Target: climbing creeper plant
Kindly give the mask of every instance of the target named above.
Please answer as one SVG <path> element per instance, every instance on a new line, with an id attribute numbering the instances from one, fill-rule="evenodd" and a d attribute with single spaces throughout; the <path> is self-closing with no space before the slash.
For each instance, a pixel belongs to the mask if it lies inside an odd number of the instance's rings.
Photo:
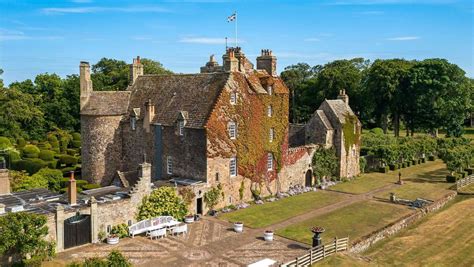
<path id="1" fill-rule="evenodd" d="M 360 144 L 360 132 L 359 128 L 357 124 L 358 120 L 356 116 L 352 115 L 346 114 L 345 118 L 345 122 L 343 125 L 344 141 L 345 149 L 347 154 L 349 153 L 349 149 L 354 145 L 356 145 Z"/>

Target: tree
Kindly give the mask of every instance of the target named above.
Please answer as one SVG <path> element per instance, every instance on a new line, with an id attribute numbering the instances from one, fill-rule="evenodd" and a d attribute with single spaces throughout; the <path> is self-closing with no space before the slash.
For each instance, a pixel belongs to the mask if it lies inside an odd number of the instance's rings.
<path id="1" fill-rule="evenodd" d="M 388 120 L 390 115 L 393 119 L 394 132 L 395 136 L 399 136 L 399 131 L 400 113 L 402 112 L 401 105 L 403 102 L 405 97 L 401 92 L 407 91 L 400 87 L 405 84 L 402 81 L 413 64 L 412 62 L 401 59 L 396 59 L 382 60 L 376 59 L 368 70 L 364 84 L 364 92 L 366 107 L 370 107 L 372 110 L 372 117 L 376 118 L 376 123 L 383 128 L 384 133 L 387 133 L 387 129 L 389 124 Z"/>
<path id="2" fill-rule="evenodd" d="M 323 178 L 329 178 L 337 176 L 338 163 L 338 159 L 334 148 L 324 149 L 326 148 L 318 148 L 315 152 L 312 160 L 313 170 L 316 177 L 320 179 Z"/>
<path id="3" fill-rule="evenodd" d="M 140 60 L 141 64 L 143 64 L 144 70 L 144 74 L 172 74 L 173 72 L 163 67 L 163 65 L 158 61 L 153 60 L 144 58 Z"/>
<path id="4" fill-rule="evenodd" d="M 149 196 L 144 197 L 141 204 L 138 209 L 137 220 L 142 220 L 151 218 L 159 216 L 172 216 L 178 220 L 182 220 L 188 211 L 186 205 L 182 199 L 178 196 L 174 188 L 165 186 L 154 190 Z"/>
<path id="5" fill-rule="evenodd" d="M 3 79 L 0 79 L 0 89 L 3 89 L 4 86 Z M 4 72 L 3 69 L 0 69 L 0 74 L 1 76 Z"/>
<path id="6" fill-rule="evenodd" d="M 28 190 L 38 188 L 48 188 L 48 178 L 41 175 L 38 175 L 34 174 L 31 176 L 28 175 L 24 172 L 11 171 L 13 177 L 11 179 L 16 182 L 15 183 L 12 187 L 12 192 Z"/>
<path id="7" fill-rule="evenodd" d="M 23 264 L 27 264 L 33 262 L 38 263 L 50 257 L 54 256 L 55 253 L 54 248 L 55 247 L 54 242 L 45 241 L 45 238 L 48 233 L 48 228 L 46 224 L 47 220 L 46 216 L 32 213 L 20 212 L 15 213 L 8 213 L 4 216 L 0 216 L 0 254 L 9 255 L 19 255 Z"/>
<path id="8" fill-rule="evenodd" d="M 48 189 L 57 192 L 59 192 L 61 188 L 61 180 L 63 179 L 63 175 L 61 170 L 45 168 L 41 169 L 37 173 L 33 174 L 31 180 L 37 181 L 41 181 L 43 183 L 44 180 L 46 180 Z"/>

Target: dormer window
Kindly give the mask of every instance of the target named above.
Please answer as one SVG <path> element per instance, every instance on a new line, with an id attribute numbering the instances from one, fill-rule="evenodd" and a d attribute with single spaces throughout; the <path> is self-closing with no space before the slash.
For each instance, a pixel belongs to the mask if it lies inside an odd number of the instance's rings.
<path id="1" fill-rule="evenodd" d="M 230 97 L 230 104 L 235 105 L 237 101 L 237 93 L 235 92 L 231 92 Z"/>
<path id="2" fill-rule="evenodd" d="M 267 115 L 268 117 L 272 117 L 273 112 L 272 107 L 270 104 L 267 108 Z"/>
<path id="3" fill-rule="evenodd" d="M 269 95 L 272 95 L 273 91 L 273 87 L 274 86 L 270 85 L 267 87 L 267 91 Z"/>
<path id="4" fill-rule="evenodd" d="M 228 130 L 230 139 L 236 139 L 237 133 L 237 127 L 235 122 L 231 121 L 232 122 L 229 122 L 228 126 Z"/>
<path id="5" fill-rule="evenodd" d="M 184 122 L 183 120 L 179 120 L 178 123 L 178 134 L 181 136 L 185 135 L 184 134 Z"/>

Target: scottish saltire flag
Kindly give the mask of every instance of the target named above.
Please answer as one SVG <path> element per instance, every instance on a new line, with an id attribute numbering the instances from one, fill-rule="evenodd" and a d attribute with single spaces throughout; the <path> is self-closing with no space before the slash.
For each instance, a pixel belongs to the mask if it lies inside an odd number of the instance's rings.
<path id="1" fill-rule="evenodd" d="M 236 20 L 237 16 L 237 14 L 235 13 L 233 14 L 227 18 L 227 21 L 230 22 Z"/>

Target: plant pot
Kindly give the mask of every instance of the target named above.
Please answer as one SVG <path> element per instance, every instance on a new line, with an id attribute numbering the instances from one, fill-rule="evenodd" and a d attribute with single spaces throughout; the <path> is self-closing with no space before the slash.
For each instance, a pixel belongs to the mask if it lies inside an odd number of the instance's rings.
<path id="1" fill-rule="evenodd" d="M 114 245 L 119 243 L 119 237 L 108 237 L 107 240 L 107 244 L 109 244 Z"/>
<path id="2" fill-rule="evenodd" d="M 194 216 L 192 215 L 187 215 L 186 217 L 185 215 L 184 222 L 189 224 L 194 222 Z"/>
<path id="3" fill-rule="evenodd" d="M 273 231 L 265 231 L 264 236 L 264 240 L 267 241 L 273 241 L 273 235 L 274 235 Z"/>
<path id="4" fill-rule="evenodd" d="M 234 231 L 238 233 L 242 233 L 243 231 L 243 223 L 237 222 L 239 223 L 234 223 Z"/>

